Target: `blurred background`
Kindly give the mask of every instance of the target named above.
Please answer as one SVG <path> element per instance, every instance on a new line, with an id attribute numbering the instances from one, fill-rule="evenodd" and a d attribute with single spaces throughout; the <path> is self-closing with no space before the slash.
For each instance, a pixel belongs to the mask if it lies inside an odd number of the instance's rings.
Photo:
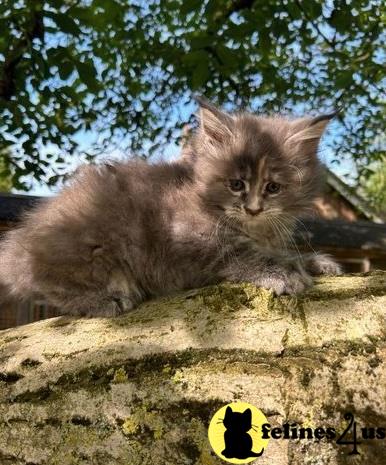
<path id="1" fill-rule="evenodd" d="M 22 212 L 38 201 L 39 196 L 54 195 L 71 172 L 82 163 L 97 163 L 107 158 L 126 159 L 134 155 L 156 160 L 178 158 L 184 124 L 193 125 L 196 106 L 191 95 L 201 94 L 228 110 L 244 108 L 258 114 L 282 113 L 290 115 L 317 114 L 339 110 L 339 115 L 330 125 L 320 147 L 320 156 L 326 167 L 326 191 L 315 205 L 315 215 L 299 224 L 298 243 L 305 250 L 324 250 L 336 256 L 348 272 L 386 269 L 386 8 L 384 0 L 136 0 L 1 0 L 0 5 L 0 233 L 15 226 Z M 0 329 L 56 314 L 43 302 L 9 303 L 0 308 Z"/>

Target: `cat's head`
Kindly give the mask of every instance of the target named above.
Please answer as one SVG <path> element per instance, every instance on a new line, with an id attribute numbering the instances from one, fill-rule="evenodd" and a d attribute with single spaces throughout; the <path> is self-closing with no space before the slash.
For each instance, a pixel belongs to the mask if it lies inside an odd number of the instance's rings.
<path id="1" fill-rule="evenodd" d="M 200 124 L 184 151 L 184 157 L 190 156 L 194 165 L 198 191 L 204 205 L 215 215 L 228 218 L 247 226 L 261 225 L 277 218 L 288 219 L 297 217 L 309 209 L 320 190 L 321 166 L 317 156 L 318 143 L 326 126 L 333 115 L 295 119 L 288 119 L 280 117 L 261 117 L 245 112 L 230 114 L 223 112 L 202 99 L 198 99 L 200 104 Z"/>
<path id="2" fill-rule="evenodd" d="M 233 412 L 232 408 L 229 405 L 226 410 L 225 416 L 223 422 L 226 429 L 232 431 L 232 430 L 237 431 L 246 432 L 250 430 L 252 426 L 252 413 L 250 407 L 243 412 Z"/>

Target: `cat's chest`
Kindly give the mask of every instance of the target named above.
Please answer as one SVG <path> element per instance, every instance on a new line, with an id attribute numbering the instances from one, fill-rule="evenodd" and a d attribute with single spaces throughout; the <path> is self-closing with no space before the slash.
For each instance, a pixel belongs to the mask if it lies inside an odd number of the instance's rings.
<path id="1" fill-rule="evenodd" d="M 202 241 L 207 240 L 211 233 L 209 225 L 204 224 L 198 221 L 194 221 L 190 222 L 186 221 L 174 221 L 171 228 L 171 236 L 174 241 L 178 242 L 182 241 L 193 240 Z"/>
<path id="2" fill-rule="evenodd" d="M 251 239 L 258 245 L 263 248 L 267 249 L 271 249 L 275 248 L 279 245 L 276 236 L 265 234 L 259 234 L 261 235 L 252 236 Z"/>
<path id="3" fill-rule="evenodd" d="M 250 227 L 245 229 L 245 235 L 249 238 L 255 243 L 259 246 L 266 249 L 274 249 L 282 247 L 286 241 L 284 234 L 278 235 L 276 230 L 272 230 L 271 228 L 262 226 L 258 227 Z"/>

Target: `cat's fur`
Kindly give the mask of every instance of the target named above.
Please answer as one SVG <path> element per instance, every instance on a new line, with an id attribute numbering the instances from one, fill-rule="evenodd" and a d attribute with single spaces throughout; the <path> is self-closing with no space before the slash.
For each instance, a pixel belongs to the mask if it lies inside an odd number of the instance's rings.
<path id="1" fill-rule="evenodd" d="M 320 167 L 316 154 L 319 139 L 328 121 L 328 117 L 294 119 L 256 117 L 248 113 L 228 115 L 201 100 L 201 124 L 189 146 L 190 155 L 177 162 L 153 165 L 142 161 L 134 161 L 97 166 L 85 166 L 58 196 L 44 201 L 26 216 L 19 227 L 9 232 L 0 246 L 0 281 L 10 294 L 22 297 L 41 296 L 65 313 L 99 316 L 113 316 L 130 309 L 146 298 L 227 280 L 235 282 L 247 281 L 272 290 L 277 294 L 301 292 L 313 282 L 306 267 L 318 270 L 318 263 L 327 260 L 329 272 L 338 272 L 339 268 L 329 258 L 307 260 L 305 265 L 301 259 L 286 251 L 288 236 L 297 216 L 308 209 L 318 191 Z M 235 193 L 230 188 L 230 180 L 244 179 L 249 192 Z M 269 181 L 282 184 L 280 193 L 268 195 L 264 187 Z"/>

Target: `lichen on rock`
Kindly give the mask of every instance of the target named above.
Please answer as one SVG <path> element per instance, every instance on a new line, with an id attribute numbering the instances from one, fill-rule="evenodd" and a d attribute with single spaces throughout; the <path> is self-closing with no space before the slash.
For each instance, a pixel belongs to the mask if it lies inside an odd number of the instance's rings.
<path id="1" fill-rule="evenodd" d="M 112 319 L 55 318 L 0 332 L 0 465 L 7 465 L 122 465 L 181 465 L 214 465 L 224 463 L 211 450 L 207 437 L 207 428 L 214 411 L 229 402 L 240 400 L 252 403 L 263 411 L 273 426 L 289 421 L 305 426 L 328 425 L 342 430 L 344 412 L 352 411 L 360 424 L 386 426 L 386 330 L 386 273 L 378 273 L 320 279 L 314 288 L 299 297 L 274 297 L 271 293 L 248 284 L 224 284 L 186 292 L 174 296 L 145 303 L 131 313 Z M 340 465 L 366 463 L 380 464 L 379 457 L 386 457 L 385 441 L 374 441 L 361 444 L 361 457 L 347 456 L 348 449 L 327 441 L 272 441 L 258 463 L 279 465 L 292 464 Z"/>

